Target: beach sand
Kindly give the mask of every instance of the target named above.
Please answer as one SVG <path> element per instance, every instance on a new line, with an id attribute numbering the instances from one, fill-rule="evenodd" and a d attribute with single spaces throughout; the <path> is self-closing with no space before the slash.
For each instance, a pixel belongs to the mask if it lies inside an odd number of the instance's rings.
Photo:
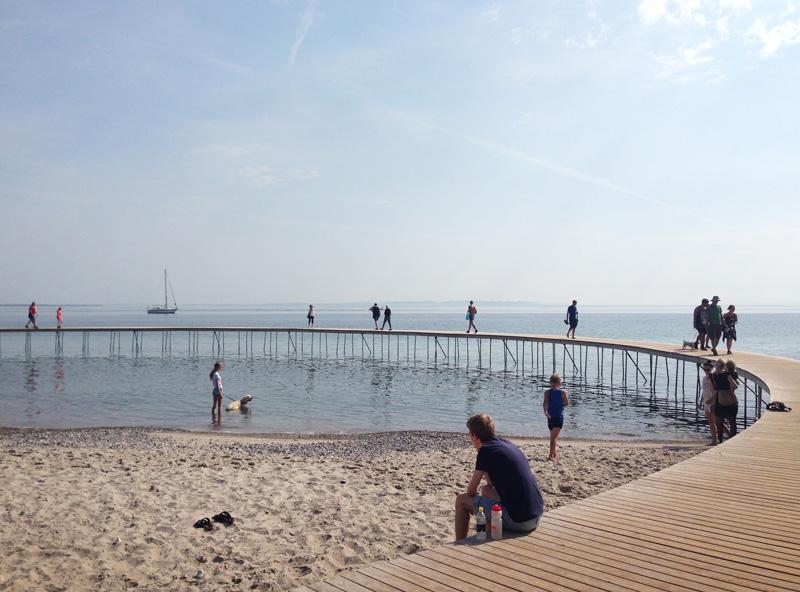
<path id="1" fill-rule="evenodd" d="M 465 434 L 405 432 L 349 436 L 240 436 L 132 429 L 89 429 L 81 430 L 0 430 L 0 499 L 4 513 L 0 533 L 0 590 L 199 590 L 285 590 L 382 560 L 452 541 L 454 497 L 464 490 L 474 467 L 475 453 Z M 558 462 L 547 462 L 548 446 L 546 441 L 513 439 L 526 452 L 549 509 L 604 491 L 666 467 L 705 450 L 703 444 L 621 443 L 561 440 Z M 193 528 L 194 521 L 227 510 L 236 519 L 233 525 L 216 524 L 212 532 Z"/>

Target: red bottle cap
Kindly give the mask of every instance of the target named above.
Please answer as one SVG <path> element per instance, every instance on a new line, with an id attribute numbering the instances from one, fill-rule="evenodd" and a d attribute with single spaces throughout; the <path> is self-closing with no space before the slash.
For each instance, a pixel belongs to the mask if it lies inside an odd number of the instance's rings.
<path id="1" fill-rule="evenodd" d="M 501 512 L 502 510 L 502 508 L 498 505 L 494 505 L 492 508 L 493 513 L 494 511 Z"/>

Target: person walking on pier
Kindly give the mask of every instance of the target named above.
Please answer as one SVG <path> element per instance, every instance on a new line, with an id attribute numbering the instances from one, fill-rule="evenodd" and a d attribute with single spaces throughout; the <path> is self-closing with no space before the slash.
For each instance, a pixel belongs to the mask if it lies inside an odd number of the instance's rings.
<path id="1" fill-rule="evenodd" d="M 26 324 L 25 328 L 29 328 L 29 326 L 32 322 L 34 330 L 38 328 L 36 321 L 36 317 L 38 316 L 35 301 L 30 305 L 28 312 L 28 321 Z"/>
<path id="2" fill-rule="evenodd" d="M 572 332 L 572 338 L 575 339 L 575 331 L 578 324 L 578 319 L 577 300 L 573 300 L 572 305 L 568 307 L 565 320 L 564 322 L 570 326 L 565 336 L 568 338 L 570 337 L 570 332 Z"/>
<path id="3" fill-rule="evenodd" d="M 471 329 L 474 329 L 476 334 L 478 331 L 474 321 L 477 313 L 477 309 L 474 305 L 474 301 L 470 301 L 467 311 L 467 315 L 466 317 L 469 322 L 468 330 L 465 332 L 469 334 Z"/>
<path id="4" fill-rule="evenodd" d="M 712 387 L 716 397 L 715 411 L 717 426 L 717 440 L 721 444 L 723 440 L 723 432 L 726 418 L 730 425 L 730 431 L 725 430 L 731 439 L 737 432 L 738 399 L 735 394 L 738 384 L 736 380 L 735 364 L 731 359 L 728 363 L 732 367 L 726 367 L 724 360 L 718 359 L 715 364 L 716 370 L 712 377 Z"/>
<path id="5" fill-rule="evenodd" d="M 569 405 L 567 394 L 565 390 L 561 389 L 561 377 L 557 374 L 553 374 L 549 381 L 551 388 L 544 392 L 543 409 L 548 421 L 548 427 L 550 434 L 550 451 L 548 460 L 556 460 L 556 452 L 557 440 L 563 425 L 563 412 L 565 407 Z"/>
<path id="6" fill-rule="evenodd" d="M 730 305 L 727 310 L 727 311 L 723 316 L 724 329 L 723 334 L 723 339 L 725 339 L 727 343 L 727 354 L 730 356 L 732 344 L 737 338 L 736 329 L 735 327 L 738 322 L 738 317 L 735 312 L 735 305 Z"/>
<path id="7" fill-rule="evenodd" d="M 223 388 L 220 374 L 219 373 L 223 366 L 221 362 L 216 362 L 213 369 L 210 374 L 210 379 L 213 386 L 212 396 L 213 394 L 212 417 L 216 408 L 218 416 L 221 416 L 221 412 L 223 399 Z"/>
<path id="8" fill-rule="evenodd" d="M 693 318 L 693 326 L 698 334 L 695 340 L 695 348 L 699 347 L 702 350 L 706 350 L 708 346 L 708 316 L 707 309 L 709 305 L 709 301 L 707 298 L 703 298 L 700 305 L 699 305 L 694 309 Z"/>
<path id="9" fill-rule="evenodd" d="M 543 498 L 526 456 L 515 444 L 496 436 L 492 418 L 485 414 L 479 414 L 471 417 L 467 422 L 470 440 L 477 451 L 475 469 L 465 492 L 458 495 L 455 504 L 455 540 L 461 540 L 468 536 L 471 514 L 477 514 L 479 506 L 488 509 L 497 504 L 502 508 L 502 529 L 513 532 L 527 533 L 537 529 L 544 510 Z M 478 493 L 478 488 L 484 477 L 486 482 Z"/>
<path id="10" fill-rule="evenodd" d="M 384 319 L 381 328 L 382 331 L 388 322 L 389 325 L 389 330 L 392 330 L 391 320 L 391 316 L 392 312 L 388 304 L 384 308 Z"/>
<path id="11" fill-rule="evenodd" d="M 375 330 L 379 330 L 378 323 L 381 315 L 381 311 L 380 307 L 378 307 L 377 303 L 373 303 L 375 304 L 369 309 L 372 313 L 373 319 L 375 326 Z"/>
<path id="12" fill-rule="evenodd" d="M 714 366 L 710 360 L 706 360 L 702 366 L 705 375 L 702 380 L 702 388 L 700 410 L 704 411 L 711 432 L 712 442 L 708 445 L 715 446 L 718 444 L 717 437 L 717 418 L 715 414 L 715 405 L 716 395 L 712 387 L 712 373 Z M 722 426 L 726 432 L 730 438 L 730 432 L 727 426 Z"/>
<path id="13" fill-rule="evenodd" d="M 315 311 L 313 304 L 309 304 L 309 309 L 307 314 L 308 324 L 308 328 L 313 328 L 314 325 Z"/>
<path id="14" fill-rule="evenodd" d="M 62 307 L 59 307 L 57 311 L 57 316 L 56 314 L 57 320 L 57 327 L 59 330 L 62 326 L 63 319 L 62 314 Z"/>
<path id="15" fill-rule="evenodd" d="M 716 349 L 721 337 L 723 325 L 722 316 L 722 310 L 718 303 L 720 300 L 718 296 L 713 296 L 711 305 L 708 308 L 708 336 L 711 341 L 711 347 L 712 355 L 717 356 L 718 354 Z"/>

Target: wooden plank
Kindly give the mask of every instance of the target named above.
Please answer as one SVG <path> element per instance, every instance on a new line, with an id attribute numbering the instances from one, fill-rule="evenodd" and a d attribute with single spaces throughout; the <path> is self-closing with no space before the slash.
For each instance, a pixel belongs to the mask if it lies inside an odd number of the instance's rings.
<path id="1" fill-rule="evenodd" d="M 442 582 L 438 579 L 432 579 L 421 574 L 416 571 L 411 571 L 393 563 L 387 562 L 381 562 L 373 565 L 376 569 L 387 573 L 387 575 L 400 581 L 405 580 L 421 587 L 430 592 L 461 592 L 462 588 L 449 585 Z"/>
<path id="2" fill-rule="evenodd" d="M 797 590 L 795 582 L 782 585 L 773 577 L 763 575 L 766 571 L 760 568 L 758 574 L 749 573 L 737 568 L 732 568 L 725 563 L 714 566 L 713 577 L 707 574 L 709 562 L 695 554 L 686 553 L 682 551 L 665 549 L 656 544 L 644 545 L 605 533 L 598 534 L 588 529 L 570 529 L 568 524 L 556 532 L 539 535 L 538 529 L 535 543 L 528 539 L 517 539 L 512 542 L 522 548 L 531 548 L 534 555 L 546 555 L 542 550 L 543 546 L 559 550 L 555 553 L 563 553 L 565 549 L 571 549 L 580 554 L 586 553 L 587 546 L 594 555 L 602 556 L 613 561 L 626 561 L 633 565 L 640 566 L 645 573 L 650 570 L 678 577 L 678 582 L 690 587 L 689 582 L 699 582 L 702 590 L 712 588 L 722 582 L 727 590 L 762 590 L 766 592 L 773 592 L 778 589 Z"/>
<path id="3" fill-rule="evenodd" d="M 476 579 L 459 573 L 453 573 L 439 562 L 432 560 L 417 553 L 393 561 L 392 564 L 407 570 L 411 571 L 429 579 L 452 587 L 462 592 L 486 592 L 484 586 L 474 585 Z"/>

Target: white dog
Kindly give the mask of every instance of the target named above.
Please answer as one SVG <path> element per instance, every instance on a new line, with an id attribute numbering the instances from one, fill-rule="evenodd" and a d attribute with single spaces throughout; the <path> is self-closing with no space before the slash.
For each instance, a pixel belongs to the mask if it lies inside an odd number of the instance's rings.
<path id="1" fill-rule="evenodd" d="M 684 340 L 683 343 L 682 349 L 697 349 L 697 346 L 696 341 L 688 341 Z"/>
<path id="2" fill-rule="evenodd" d="M 249 395 L 245 395 L 241 400 L 231 402 L 226 408 L 226 411 L 232 411 L 241 410 L 247 407 L 248 403 L 254 399 Z"/>

